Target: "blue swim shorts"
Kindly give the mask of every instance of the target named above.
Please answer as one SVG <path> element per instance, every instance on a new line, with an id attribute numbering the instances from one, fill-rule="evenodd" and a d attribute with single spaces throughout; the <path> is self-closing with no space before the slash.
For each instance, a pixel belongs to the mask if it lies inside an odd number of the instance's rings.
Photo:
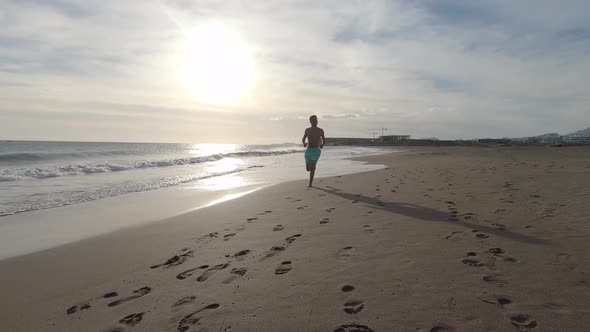
<path id="1" fill-rule="evenodd" d="M 310 147 L 305 150 L 305 159 L 306 163 L 316 162 L 319 160 L 321 153 L 321 149 L 316 147 Z"/>

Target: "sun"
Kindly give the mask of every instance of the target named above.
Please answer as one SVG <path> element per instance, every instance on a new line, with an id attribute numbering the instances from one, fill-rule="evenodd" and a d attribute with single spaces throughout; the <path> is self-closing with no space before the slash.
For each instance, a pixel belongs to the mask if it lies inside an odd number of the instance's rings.
<path id="1" fill-rule="evenodd" d="M 225 102 L 240 96 L 244 94 L 250 86 L 253 78 L 254 64 L 249 45 L 237 34 L 223 26 L 209 26 L 196 29 L 188 34 L 185 42 L 183 63 L 181 67 L 181 76 L 183 80 L 198 98 L 210 102 Z"/>

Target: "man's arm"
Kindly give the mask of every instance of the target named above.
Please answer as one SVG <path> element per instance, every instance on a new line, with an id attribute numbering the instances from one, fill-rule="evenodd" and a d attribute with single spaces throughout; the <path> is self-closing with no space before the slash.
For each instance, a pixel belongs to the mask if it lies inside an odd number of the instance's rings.
<path id="1" fill-rule="evenodd" d="M 307 147 L 307 143 L 305 141 L 308 135 L 307 128 L 304 133 L 304 135 L 302 139 L 302 143 L 304 147 Z"/>
<path id="2" fill-rule="evenodd" d="M 325 144 L 326 140 L 323 129 L 322 129 L 321 133 L 322 143 L 320 146 L 320 148 L 323 148 L 324 144 Z"/>

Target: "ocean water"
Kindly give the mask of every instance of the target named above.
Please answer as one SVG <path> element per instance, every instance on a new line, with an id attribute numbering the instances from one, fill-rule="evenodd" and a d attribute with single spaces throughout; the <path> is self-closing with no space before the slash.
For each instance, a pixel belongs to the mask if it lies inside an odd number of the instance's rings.
<path id="1" fill-rule="evenodd" d="M 159 220 L 281 182 L 308 179 L 303 156 L 304 149 L 301 145 L 289 144 L 258 145 L 206 144 L 99 143 L 68 142 L 0 141 L 0 259 L 37 251 L 125 228 Z M 376 148 L 350 147 L 327 147 L 323 149 L 315 178 L 374 170 L 384 167 L 346 159 L 352 157 L 385 153 L 392 151 Z"/>
<path id="2" fill-rule="evenodd" d="M 305 173 L 292 170 L 303 170 L 303 146 L 291 144 L 261 145 L 114 143 L 9 141 L 0 141 L 0 217 L 42 209 L 48 209 L 123 195 L 190 183 L 197 190 L 218 190 L 255 184 L 273 183 L 305 178 Z M 358 172 L 376 168 L 360 162 L 347 161 L 348 157 L 381 153 L 380 149 L 353 147 L 325 147 L 318 169 L 318 177 Z M 216 178 L 234 174 L 223 181 Z"/>

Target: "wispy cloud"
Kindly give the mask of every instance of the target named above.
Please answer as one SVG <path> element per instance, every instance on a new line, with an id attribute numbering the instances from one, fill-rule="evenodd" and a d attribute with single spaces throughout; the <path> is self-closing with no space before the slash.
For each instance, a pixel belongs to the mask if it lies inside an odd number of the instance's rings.
<path id="1" fill-rule="evenodd" d="M 19 119 L 14 110 L 65 104 L 67 111 L 83 122 L 84 106 L 99 102 L 116 105 L 136 104 L 149 114 L 154 109 L 200 110 L 193 112 L 180 112 L 177 118 L 167 118 L 170 123 L 215 118 L 212 114 L 235 114 L 237 119 L 252 119 L 243 113 L 274 121 L 268 123 L 285 136 L 299 136 L 300 126 L 307 126 L 307 116 L 298 119 L 299 114 L 315 113 L 331 123 L 334 135 L 367 135 L 367 129 L 379 124 L 404 133 L 445 138 L 487 136 L 521 136 L 551 131 L 570 132 L 586 126 L 589 118 L 590 53 L 590 4 L 585 1 L 511 1 L 477 2 L 466 0 L 430 1 L 354 1 L 342 0 L 293 2 L 164 0 L 151 2 L 128 1 L 6 0 L 0 10 L 0 34 L 1 112 L 11 111 L 11 120 Z M 206 22 L 218 22 L 236 31 L 252 46 L 256 68 L 255 83 L 247 96 L 233 103 L 212 105 L 196 99 L 179 79 L 181 53 L 185 36 L 183 30 Z M 151 121 L 142 113 L 118 106 L 110 110 L 143 123 Z M 128 127 L 129 140 L 141 136 L 143 129 L 130 123 Z M 16 131 L 3 121 L 0 130 L 10 137 Z M 41 129 L 31 125 L 24 131 L 37 132 Z M 78 131 L 82 140 L 87 131 Z"/>
<path id="2" fill-rule="evenodd" d="M 326 119 L 354 119 L 359 118 L 359 114 L 324 114 L 326 115 L 322 115 L 321 118 Z"/>

